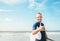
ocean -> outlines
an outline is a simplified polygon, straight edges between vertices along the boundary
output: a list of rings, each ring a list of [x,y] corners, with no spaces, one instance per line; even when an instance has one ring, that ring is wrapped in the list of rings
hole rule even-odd
[[[30,41],[30,36],[31,32],[0,32],[0,41]],[[60,41],[60,32],[47,32],[48,37],[54,40],[55,41]]]

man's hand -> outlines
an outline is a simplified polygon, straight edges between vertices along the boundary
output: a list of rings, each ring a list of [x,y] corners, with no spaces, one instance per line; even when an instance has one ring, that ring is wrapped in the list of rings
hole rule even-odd
[[[37,29],[39,29],[39,31],[45,31],[45,27],[43,26],[41,26]]]
[[[35,30],[32,31],[32,33],[33,35],[38,33],[40,31],[44,31],[45,30],[44,26],[41,26]]]
[[[44,25],[43,27],[40,21],[40,28],[39,26],[40,31],[44,31],[45,29]]]

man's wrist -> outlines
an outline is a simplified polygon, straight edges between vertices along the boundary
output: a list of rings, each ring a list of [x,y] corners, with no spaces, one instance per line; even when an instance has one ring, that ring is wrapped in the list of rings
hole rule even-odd
[[[40,30],[38,27],[37,29],[38,33]]]

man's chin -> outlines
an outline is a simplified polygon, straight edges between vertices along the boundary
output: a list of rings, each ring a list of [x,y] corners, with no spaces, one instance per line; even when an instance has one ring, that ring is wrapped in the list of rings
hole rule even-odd
[[[39,21],[37,22],[41,22],[43,21]]]

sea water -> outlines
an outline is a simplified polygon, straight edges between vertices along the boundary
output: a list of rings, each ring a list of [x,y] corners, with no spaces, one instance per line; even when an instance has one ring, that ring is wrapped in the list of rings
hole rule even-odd
[[[30,41],[30,33],[32,32],[0,32],[0,41]],[[60,41],[60,32],[47,32],[48,37],[54,40],[55,41]]]

